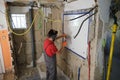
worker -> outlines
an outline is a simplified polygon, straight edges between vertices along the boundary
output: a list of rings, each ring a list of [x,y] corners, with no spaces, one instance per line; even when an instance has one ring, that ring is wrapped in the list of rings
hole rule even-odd
[[[46,73],[46,80],[56,80],[57,78],[56,62],[56,54],[59,54],[63,49],[66,45],[66,42],[63,42],[62,44],[62,48],[61,46],[60,50],[58,50],[54,43],[55,40],[66,37],[66,35],[64,34],[58,37],[57,38],[58,31],[57,31],[53,29],[52,29],[48,32],[47,37],[44,42],[44,53],[46,65],[46,70],[47,68]]]

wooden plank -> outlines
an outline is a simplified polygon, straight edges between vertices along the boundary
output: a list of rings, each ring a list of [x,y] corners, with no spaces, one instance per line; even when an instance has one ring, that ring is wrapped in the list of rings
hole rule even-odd
[[[4,61],[5,71],[11,71],[12,69],[12,60],[10,51],[10,47],[8,35],[8,30],[0,30],[0,40],[2,51],[3,59]]]

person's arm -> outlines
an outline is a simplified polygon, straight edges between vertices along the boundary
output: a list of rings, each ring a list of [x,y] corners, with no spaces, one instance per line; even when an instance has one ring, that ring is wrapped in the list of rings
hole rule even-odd
[[[66,37],[66,34],[62,34],[62,35],[57,37],[56,40],[58,40],[58,39]]]
[[[62,46],[59,51],[55,52],[58,54],[60,54],[64,48],[67,44],[67,42],[65,40],[63,43],[62,41]]]
[[[60,54],[64,48],[65,47],[61,47],[59,51],[55,52],[58,54]]]

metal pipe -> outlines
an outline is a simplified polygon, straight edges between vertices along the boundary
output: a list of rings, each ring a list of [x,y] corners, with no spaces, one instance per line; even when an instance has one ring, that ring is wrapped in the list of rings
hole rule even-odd
[[[80,80],[80,66],[78,69],[78,80]]]
[[[33,63],[33,67],[36,67],[36,63],[35,60],[36,62],[36,57],[35,44],[35,36],[34,27],[32,25],[31,32],[31,42],[32,46],[31,44],[32,50],[32,57]],[[32,23],[33,19],[33,7],[32,5],[30,11],[29,9],[30,19],[30,23]]]
[[[112,63],[112,59],[113,55],[114,45],[116,34],[117,28],[117,24],[114,24],[112,28],[112,38],[110,50],[110,54],[108,63],[108,67],[106,80],[110,80],[110,75]]]

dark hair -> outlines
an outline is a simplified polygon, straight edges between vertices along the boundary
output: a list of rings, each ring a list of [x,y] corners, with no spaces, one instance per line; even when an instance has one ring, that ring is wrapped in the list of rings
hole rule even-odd
[[[51,29],[50,30],[47,35],[48,37],[53,39],[53,42],[56,38],[58,33],[58,31]]]

